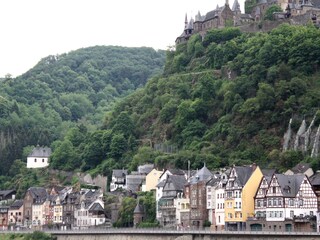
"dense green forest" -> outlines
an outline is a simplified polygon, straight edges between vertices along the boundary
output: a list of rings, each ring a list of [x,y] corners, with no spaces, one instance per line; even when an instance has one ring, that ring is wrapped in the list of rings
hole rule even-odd
[[[61,145],[59,141],[69,137],[72,142],[72,148],[89,143],[87,135],[100,128],[108,111],[112,109],[115,102],[139,88],[143,87],[149,78],[162,73],[165,60],[165,51],[161,50],[157,51],[151,48],[130,48],[110,46],[95,46],[74,51],[65,54],[43,58],[34,68],[16,78],[12,78],[8,75],[0,81],[0,174],[5,176],[10,172],[14,177],[17,173],[17,169],[11,171],[17,164],[11,165],[15,160],[20,159],[25,162],[28,154],[35,145],[53,146],[58,149],[64,148],[65,162],[77,161],[82,163],[82,156],[76,156],[80,159],[70,159],[74,154],[67,144]],[[76,136],[71,140],[76,131],[82,132],[83,136]]]
[[[268,33],[242,33],[238,28],[230,28],[209,31],[203,40],[199,35],[192,36],[187,43],[177,46],[175,50],[167,52],[167,60],[163,75],[152,78],[143,89],[132,94],[115,106],[104,126],[106,132],[111,131],[118,120],[118,116],[122,114],[128,117],[134,125],[133,130],[136,139],[149,140],[155,145],[160,143],[177,147],[179,151],[169,154],[162,151],[156,152],[149,150],[146,143],[126,166],[133,166],[146,161],[155,161],[158,167],[178,167],[187,168],[187,164],[190,160],[193,168],[200,168],[205,161],[209,168],[229,166],[233,164],[247,164],[255,162],[262,167],[275,168],[279,170],[286,170],[301,161],[311,162],[314,168],[318,169],[319,159],[309,158],[310,152],[288,151],[282,152],[282,140],[290,118],[294,119],[293,130],[297,131],[303,117],[309,122],[316,114],[315,126],[319,126],[320,84],[319,74],[320,46],[320,31],[312,25],[308,26],[292,26],[284,24]],[[113,156],[106,156],[102,165],[112,166],[110,163]],[[126,152],[117,158],[124,159]],[[230,80],[228,71],[232,72]]]
[[[8,161],[3,153],[11,156],[10,161],[21,158],[30,150],[27,146],[38,143],[52,146],[51,167],[63,170],[88,171],[93,174],[102,173],[109,176],[112,169],[125,167],[134,171],[139,164],[154,162],[159,168],[172,167],[186,168],[189,160],[193,169],[203,166],[204,161],[211,169],[236,164],[247,164],[255,162],[261,166],[283,170],[291,167],[301,161],[311,162],[315,169],[319,168],[319,158],[310,158],[309,152],[290,151],[282,152],[282,140],[290,118],[294,119],[292,127],[296,132],[302,119],[310,122],[315,115],[315,127],[320,124],[320,83],[319,72],[320,50],[320,30],[312,25],[308,26],[292,26],[284,24],[268,33],[243,33],[237,28],[229,28],[209,31],[203,40],[200,35],[193,35],[187,43],[181,44],[167,51],[163,73],[162,70],[164,53],[148,49],[125,49],[129,52],[140,51],[142,56],[136,56],[113,59],[103,57],[104,48],[83,49],[61,56],[45,58],[34,68],[17,79],[6,79],[1,83],[0,116],[0,144],[2,153],[0,157],[2,164]],[[6,177],[1,183],[10,186]],[[2,173],[10,169],[10,164],[7,164]],[[110,51],[121,52],[118,48],[111,48]],[[114,100],[124,97],[114,104]],[[19,171],[11,168],[11,172]],[[102,118],[104,122],[99,126]]]

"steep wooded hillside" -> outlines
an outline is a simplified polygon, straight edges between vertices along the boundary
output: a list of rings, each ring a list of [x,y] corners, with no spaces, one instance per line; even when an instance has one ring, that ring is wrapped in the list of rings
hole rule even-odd
[[[190,159],[193,168],[198,168],[205,162],[211,168],[237,164],[246,164],[254,162],[263,167],[273,167],[282,170],[292,166],[302,160],[311,161],[314,167],[318,168],[319,159],[309,158],[310,148],[307,152],[293,151],[282,152],[283,135],[287,129],[289,120],[293,118],[292,131],[297,131],[303,118],[310,124],[312,118],[316,116],[314,126],[318,127],[320,120],[318,112],[320,104],[320,80],[318,71],[320,58],[320,30],[312,26],[298,26],[282,25],[269,33],[244,34],[235,28],[210,31],[203,40],[199,35],[192,36],[187,43],[179,45],[176,49],[167,53],[167,59],[164,75],[152,78],[144,89],[132,94],[114,108],[111,119],[105,122],[105,128],[112,126],[112,119],[123,113],[128,114],[136,125],[135,132],[138,139],[149,139],[155,147],[164,144],[173,146],[180,151],[170,154],[158,153],[154,158],[159,167],[173,166],[186,168]]]
[[[116,100],[125,96],[137,89],[144,86],[148,79],[152,76],[162,73],[165,59],[165,51],[156,51],[151,48],[130,48],[110,46],[97,46],[78,50],[65,54],[43,58],[34,68],[16,78],[8,78],[0,80],[0,175],[7,173],[15,159],[26,161],[26,156],[30,150],[31,146],[39,144],[49,146],[56,140],[63,139],[68,129],[78,125],[85,131],[92,131],[100,126],[106,112],[110,110]]]

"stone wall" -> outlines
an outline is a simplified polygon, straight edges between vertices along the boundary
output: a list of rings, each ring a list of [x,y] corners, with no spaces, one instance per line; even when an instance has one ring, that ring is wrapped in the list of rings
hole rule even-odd
[[[232,240],[254,240],[258,239],[265,240],[272,240],[276,239],[281,240],[312,240],[319,239],[320,234],[314,233],[290,233],[284,232],[280,233],[268,232],[221,232],[199,231],[191,232],[167,231],[169,232],[161,231],[156,231],[153,233],[149,233],[152,231],[146,230],[123,230],[124,233],[117,232],[116,234],[113,229],[109,232],[107,231],[103,233],[102,232],[83,233],[64,234],[60,232],[61,233],[55,234],[51,234],[57,237],[57,240],[227,240],[225,239]]]

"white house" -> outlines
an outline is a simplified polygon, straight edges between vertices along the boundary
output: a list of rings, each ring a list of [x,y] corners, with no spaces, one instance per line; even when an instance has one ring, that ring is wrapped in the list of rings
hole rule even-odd
[[[81,229],[87,229],[90,227],[99,225],[104,224],[106,220],[104,212],[104,204],[102,200],[98,199],[94,200],[96,201],[91,202],[87,200],[82,201],[79,207],[75,211],[75,222],[76,228]]]
[[[34,148],[27,158],[27,168],[40,168],[47,167],[49,164],[49,158],[51,154],[51,149],[48,147],[40,147],[38,144],[38,146]]]

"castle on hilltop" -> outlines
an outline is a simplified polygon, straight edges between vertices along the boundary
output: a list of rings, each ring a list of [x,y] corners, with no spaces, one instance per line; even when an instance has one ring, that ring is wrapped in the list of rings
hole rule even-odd
[[[186,14],[185,19],[185,23],[184,30],[180,36],[174,41],[178,44],[185,42],[194,34],[198,33],[203,37],[209,29],[219,29],[234,26],[240,27],[242,30],[251,32],[258,31],[269,30],[283,22],[287,22],[291,24],[300,25],[305,24],[310,21],[319,26],[320,8],[320,0],[245,0],[245,6],[246,12],[241,14],[240,5],[238,0],[234,0],[232,7],[230,9],[229,0],[226,0],[225,5],[221,7],[218,6],[213,10],[202,16],[198,10],[198,13],[193,20],[192,17],[189,22]],[[261,26],[257,27],[257,23],[261,22],[261,21],[268,8],[273,5],[279,5],[283,11],[274,13],[275,22],[264,29]]]

